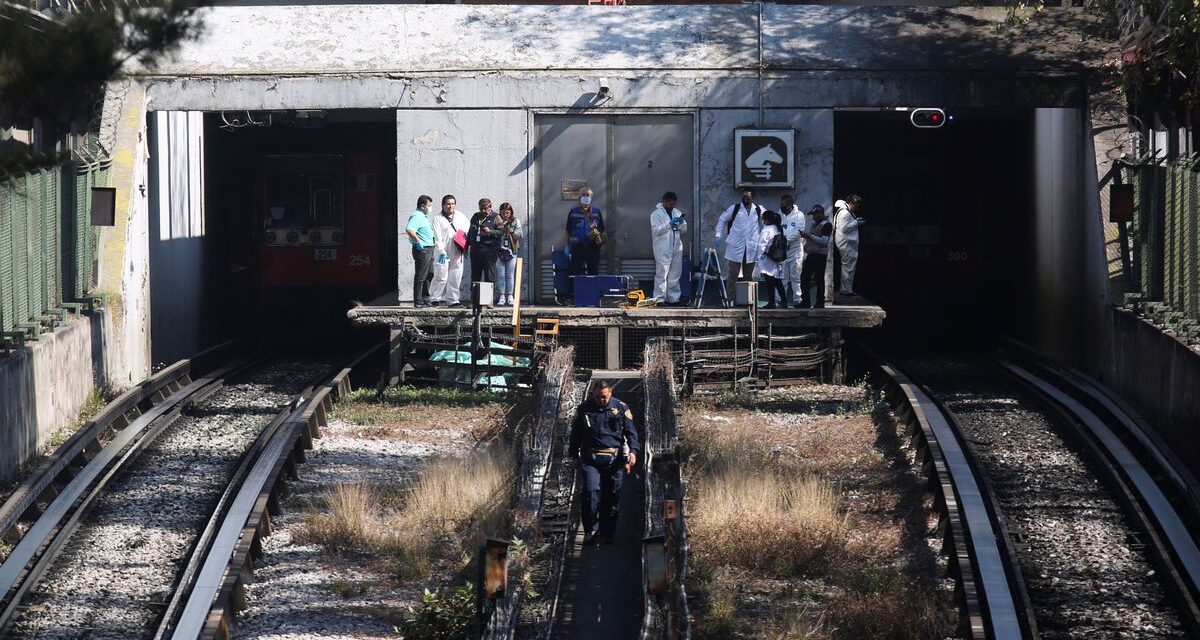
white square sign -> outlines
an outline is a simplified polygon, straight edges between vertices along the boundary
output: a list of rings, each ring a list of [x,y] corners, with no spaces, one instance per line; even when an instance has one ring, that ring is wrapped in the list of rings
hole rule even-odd
[[[735,132],[735,182],[738,187],[772,187],[793,188],[795,181],[795,129],[739,129]]]

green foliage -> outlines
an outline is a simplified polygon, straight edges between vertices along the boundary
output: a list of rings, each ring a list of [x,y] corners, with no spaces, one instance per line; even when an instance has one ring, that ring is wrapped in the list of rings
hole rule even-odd
[[[35,117],[59,126],[90,118],[107,82],[117,77],[126,61],[133,59],[150,68],[159,56],[172,50],[181,42],[198,34],[200,26],[194,12],[198,3],[194,0],[150,0],[146,2],[121,2],[103,0],[54,18],[8,3],[0,3],[0,126],[25,125]]]
[[[403,423],[411,419],[414,407],[437,407],[462,408],[502,407],[523,401],[519,394],[499,394],[486,391],[436,387],[397,386],[386,388],[382,395],[367,389],[356,390],[338,402],[334,409],[335,417],[358,425],[371,426]]]
[[[1146,18],[1142,28],[1133,34],[1134,49],[1126,54],[1124,70],[1126,88],[1132,93],[1139,88],[1151,88],[1161,97],[1173,101],[1188,109],[1200,109],[1200,0],[1127,0]]]
[[[1200,108],[1200,0],[1085,0],[1084,9],[1099,18],[1113,40],[1120,40],[1123,62],[1120,68],[1120,85],[1135,103],[1140,97],[1193,110]],[[1045,13],[1046,0],[1005,0],[1008,14],[1005,27],[1012,28],[1032,22]]]
[[[475,602],[474,593],[470,586],[461,586],[435,592],[426,589],[420,607],[409,607],[403,625],[395,630],[404,634],[405,640],[467,640],[470,636],[474,614]]]

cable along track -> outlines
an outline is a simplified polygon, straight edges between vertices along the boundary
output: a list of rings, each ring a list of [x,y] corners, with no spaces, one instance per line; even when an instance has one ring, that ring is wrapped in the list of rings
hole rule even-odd
[[[7,638],[150,638],[175,589],[180,572],[236,467],[263,428],[282,411],[289,411],[297,393],[331,370],[329,363],[310,359],[267,363],[246,361],[224,367],[181,388],[158,404],[135,417],[67,483],[23,537],[1,567],[3,596],[0,634]]]
[[[1043,638],[1183,638],[1198,634],[1194,600],[1175,552],[1162,544],[1159,525],[1147,518],[1137,483],[1127,483],[1128,466],[1119,471],[1103,437],[1082,430],[1088,419],[1075,412],[1083,405],[1065,401],[1071,395],[1042,379],[1040,388],[1031,386],[1036,377],[1017,366],[972,358],[913,358],[901,364],[950,410],[994,497],[1029,597],[1039,636]],[[1131,457],[1118,455],[1121,465],[1129,465]],[[1093,415],[1093,425],[1104,422]]]

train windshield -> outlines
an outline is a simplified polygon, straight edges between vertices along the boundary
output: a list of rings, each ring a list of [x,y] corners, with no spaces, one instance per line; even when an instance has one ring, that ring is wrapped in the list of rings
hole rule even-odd
[[[342,228],[343,222],[344,161],[341,155],[322,155],[318,156],[268,156],[266,164],[266,227],[271,228]]]

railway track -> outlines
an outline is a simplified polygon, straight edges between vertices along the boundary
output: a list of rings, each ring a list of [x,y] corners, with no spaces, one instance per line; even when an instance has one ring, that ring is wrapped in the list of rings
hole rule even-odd
[[[189,362],[178,363],[113,403],[66,444],[0,507],[0,534],[13,545],[0,566],[0,634],[7,638],[169,638],[223,637],[242,571],[232,569],[248,563],[249,550],[265,520],[281,476],[291,472],[328,408],[331,396],[346,388],[347,368],[329,380],[341,358],[247,358],[192,379]]]
[[[1195,598],[1200,589],[1200,557],[1195,542],[1197,493],[1195,481],[1125,405],[1084,376],[1049,363],[1033,352],[1009,346],[1000,357],[910,358],[894,364],[880,361],[880,371],[888,380],[899,415],[910,420],[921,449],[938,478],[947,544],[971,638],[1179,638],[1200,636]]]

